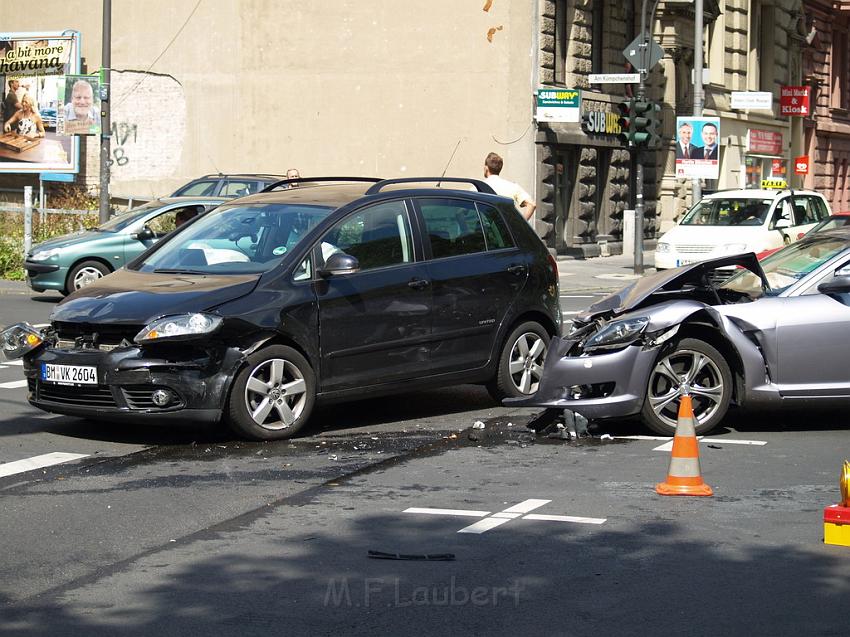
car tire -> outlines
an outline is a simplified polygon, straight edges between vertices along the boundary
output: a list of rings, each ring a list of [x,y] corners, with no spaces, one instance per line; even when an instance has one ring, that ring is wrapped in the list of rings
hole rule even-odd
[[[90,284],[96,280],[104,276],[108,275],[111,271],[109,267],[101,262],[93,260],[86,260],[75,265],[70,271],[66,280],[66,284],[63,293],[67,295]]]
[[[728,364],[721,353],[707,342],[692,338],[683,338],[670,347],[663,349],[659,354],[650,372],[641,417],[648,428],[662,435],[674,435],[683,381],[687,380],[690,387],[696,423],[695,431],[699,435],[705,434],[717,427],[727,413],[732,391],[732,375]],[[672,378],[671,371],[678,377]]]
[[[303,428],[310,416],[315,402],[315,375],[308,361],[296,350],[288,346],[271,345],[248,356],[246,365],[239,371],[232,385],[226,410],[227,422],[237,434],[252,440],[271,440],[290,438]]]
[[[503,398],[526,397],[536,394],[543,371],[543,365],[550,340],[550,336],[543,326],[533,321],[528,321],[517,326],[506,339],[499,356],[498,369],[495,377],[486,385],[493,398],[500,402]]]

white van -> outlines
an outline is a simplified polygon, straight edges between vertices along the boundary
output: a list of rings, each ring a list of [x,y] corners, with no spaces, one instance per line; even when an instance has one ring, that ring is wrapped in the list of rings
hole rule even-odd
[[[657,270],[673,268],[726,255],[748,252],[758,253],[794,242],[820,221],[831,215],[829,204],[820,193],[801,190],[727,190],[707,195],[686,213],[674,228],[665,233],[659,240],[655,252],[655,266]]]

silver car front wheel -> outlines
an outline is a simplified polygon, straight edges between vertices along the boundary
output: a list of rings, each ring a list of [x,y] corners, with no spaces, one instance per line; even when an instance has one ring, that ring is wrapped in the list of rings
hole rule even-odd
[[[720,352],[708,343],[697,339],[686,338],[681,340],[673,349],[661,353],[650,374],[642,414],[645,424],[654,431],[666,435],[673,435],[676,429],[680,399],[685,393],[691,396],[695,416],[697,423],[696,430],[698,434],[704,434],[716,427],[726,414],[731,397],[732,379],[730,368]]]

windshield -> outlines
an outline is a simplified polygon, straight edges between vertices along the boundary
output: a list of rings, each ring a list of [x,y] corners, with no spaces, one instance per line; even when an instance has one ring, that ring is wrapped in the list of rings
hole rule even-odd
[[[135,268],[144,272],[175,272],[201,274],[225,274],[262,273],[275,267],[300,241],[302,237],[332,211],[334,207],[282,204],[220,206],[177,234]]]
[[[740,226],[738,225],[756,226],[763,225],[766,220],[772,201],[768,199],[764,200],[741,198],[715,198],[702,200],[686,213],[680,225]]]
[[[850,246],[847,240],[839,237],[819,236],[799,241],[767,257],[760,263],[771,288],[766,292],[766,296],[776,296]],[[761,282],[759,277],[747,270],[734,276],[721,286],[721,289],[728,289],[746,293],[752,296],[761,292]]]
[[[159,201],[153,201],[124,212],[97,226],[94,230],[105,232],[119,232],[130,225],[141,217],[158,208],[162,207],[163,203]]]
[[[846,225],[850,224],[850,215],[843,215],[834,215],[821,222],[810,230],[809,233],[824,231],[846,226]]]

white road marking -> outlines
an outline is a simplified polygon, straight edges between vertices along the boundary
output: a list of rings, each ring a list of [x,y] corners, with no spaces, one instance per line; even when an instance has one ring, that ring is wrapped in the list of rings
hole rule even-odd
[[[483,511],[411,507],[402,512],[407,513],[414,513],[476,517],[484,518],[458,531],[458,533],[471,534],[480,534],[516,519],[593,524],[603,524],[608,519],[567,516],[527,514],[531,511],[551,502],[551,500],[533,499],[528,499],[499,512],[491,514],[487,511]]]
[[[19,359],[15,359],[17,360],[10,360],[4,361],[1,363],[5,366],[23,366],[23,361]]]
[[[70,453],[54,452],[16,461],[0,464],[0,477],[4,477],[51,466],[87,457],[87,454],[78,454]]]
[[[576,315],[581,313],[581,311],[561,311],[562,316],[565,315]]]
[[[432,508],[419,508],[413,507],[402,511],[405,513],[414,513],[438,515],[452,515],[474,517],[483,517],[489,515],[490,511],[480,511]]]
[[[523,519],[535,520],[556,521],[601,525],[608,520],[607,519],[569,516],[547,515],[541,514],[530,514],[523,517]]]
[[[568,298],[585,299],[596,298],[596,295],[560,295],[562,299],[563,298]]]
[[[490,517],[481,520],[458,531],[458,533],[471,534],[480,534],[506,523],[510,521],[510,519],[508,519]]]
[[[696,438],[701,442],[708,444],[713,442],[720,444],[763,446],[767,444],[767,441],[733,439],[713,438],[706,438],[701,436]],[[653,451],[671,451],[673,446],[673,440],[671,437],[667,442],[654,448]]]
[[[551,502],[551,500],[533,499],[528,499],[507,509],[503,510],[503,513],[527,513],[533,510]]]
[[[23,380],[15,381],[10,382],[0,383],[0,389],[8,389],[21,388],[27,386],[27,380]]]
[[[60,418],[64,416],[62,414],[48,413],[44,413],[46,414],[41,414],[34,417],[34,418],[39,419],[47,420],[51,419]]]

